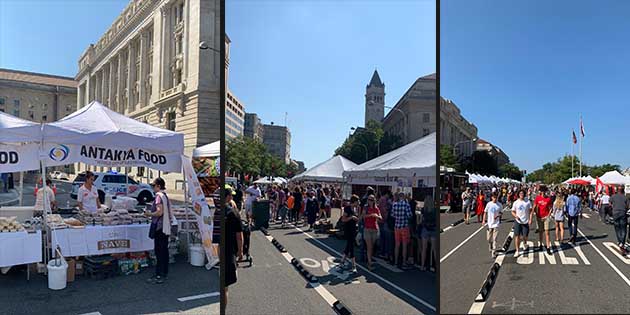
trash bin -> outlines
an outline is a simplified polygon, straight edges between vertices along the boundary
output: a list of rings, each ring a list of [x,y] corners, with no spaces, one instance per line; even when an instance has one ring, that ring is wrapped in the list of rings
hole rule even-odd
[[[271,201],[267,200],[262,200],[253,202],[253,207],[252,211],[254,220],[254,229],[260,229],[260,227],[269,228],[270,211],[270,207]]]

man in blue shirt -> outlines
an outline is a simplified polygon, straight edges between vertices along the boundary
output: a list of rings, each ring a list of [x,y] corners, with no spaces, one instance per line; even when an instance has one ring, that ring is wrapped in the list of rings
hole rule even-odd
[[[567,198],[566,205],[567,212],[570,237],[570,241],[574,246],[576,242],[578,224],[578,219],[581,212],[581,203],[579,197],[575,195],[575,190],[571,190],[569,197]]]

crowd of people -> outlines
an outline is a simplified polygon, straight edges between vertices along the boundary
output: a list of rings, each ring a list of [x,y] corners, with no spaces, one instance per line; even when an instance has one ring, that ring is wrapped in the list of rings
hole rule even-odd
[[[249,186],[239,185],[234,189],[232,206],[247,225],[252,225],[254,203],[261,200],[267,200],[270,205],[270,222],[280,224],[283,228],[288,224],[309,226],[307,231],[313,230],[317,222],[330,223],[341,232],[346,243],[340,262],[340,267],[356,273],[356,257],[365,262],[368,269],[372,270],[375,266],[374,256],[405,271],[416,266],[423,271],[428,270],[435,272],[437,260],[436,248],[438,235],[435,206],[430,196],[424,200],[425,207],[418,207],[418,202],[408,194],[385,191],[376,192],[374,188],[368,187],[362,197],[353,194],[348,200],[343,200],[340,185],[304,184],[291,183],[284,187],[277,185],[269,185],[264,188],[256,184]],[[330,222],[333,209],[340,209],[339,218],[336,222]]]
[[[487,226],[487,239],[492,257],[496,257],[498,249],[496,243],[498,228],[502,220],[504,210],[508,210],[514,221],[515,258],[528,250],[527,246],[530,227],[535,221],[538,238],[538,249],[547,251],[551,255],[551,242],[550,231],[555,230],[555,241],[562,243],[570,242],[575,245],[578,237],[578,223],[585,209],[598,212],[600,221],[606,224],[614,225],[620,253],[625,256],[628,252],[625,246],[628,227],[628,211],[630,207],[630,200],[626,195],[623,186],[611,185],[599,192],[589,186],[564,186],[558,185],[551,188],[545,185],[529,183],[524,184],[487,185],[463,188],[461,194],[456,197],[454,192],[449,191],[446,196],[448,202],[452,204],[453,200],[459,199],[465,224],[469,224],[472,216],[477,216],[477,222]],[[569,238],[565,239],[564,233],[565,221],[568,227]]]

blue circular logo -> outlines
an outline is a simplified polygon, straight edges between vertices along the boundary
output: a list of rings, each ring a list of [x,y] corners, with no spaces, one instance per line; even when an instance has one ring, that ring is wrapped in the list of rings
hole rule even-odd
[[[69,149],[67,146],[63,145],[59,145],[52,148],[49,153],[49,156],[52,160],[57,161],[63,161],[67,158],[69,153]]]

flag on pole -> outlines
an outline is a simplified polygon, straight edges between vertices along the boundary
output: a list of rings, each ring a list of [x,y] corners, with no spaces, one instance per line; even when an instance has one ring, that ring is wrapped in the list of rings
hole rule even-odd
[[[596,179],[596,193],[608,193],[609,187],[602,182],[599,178],[598,176]]]
[[[584,137],[585,135],[585,133],[582,119],[580,116],[580,128],[581,136]]]
[[[573,144],[576,144],[577,142],[577,140],[576,135],[574,131],[572,131],[572,136]]]

